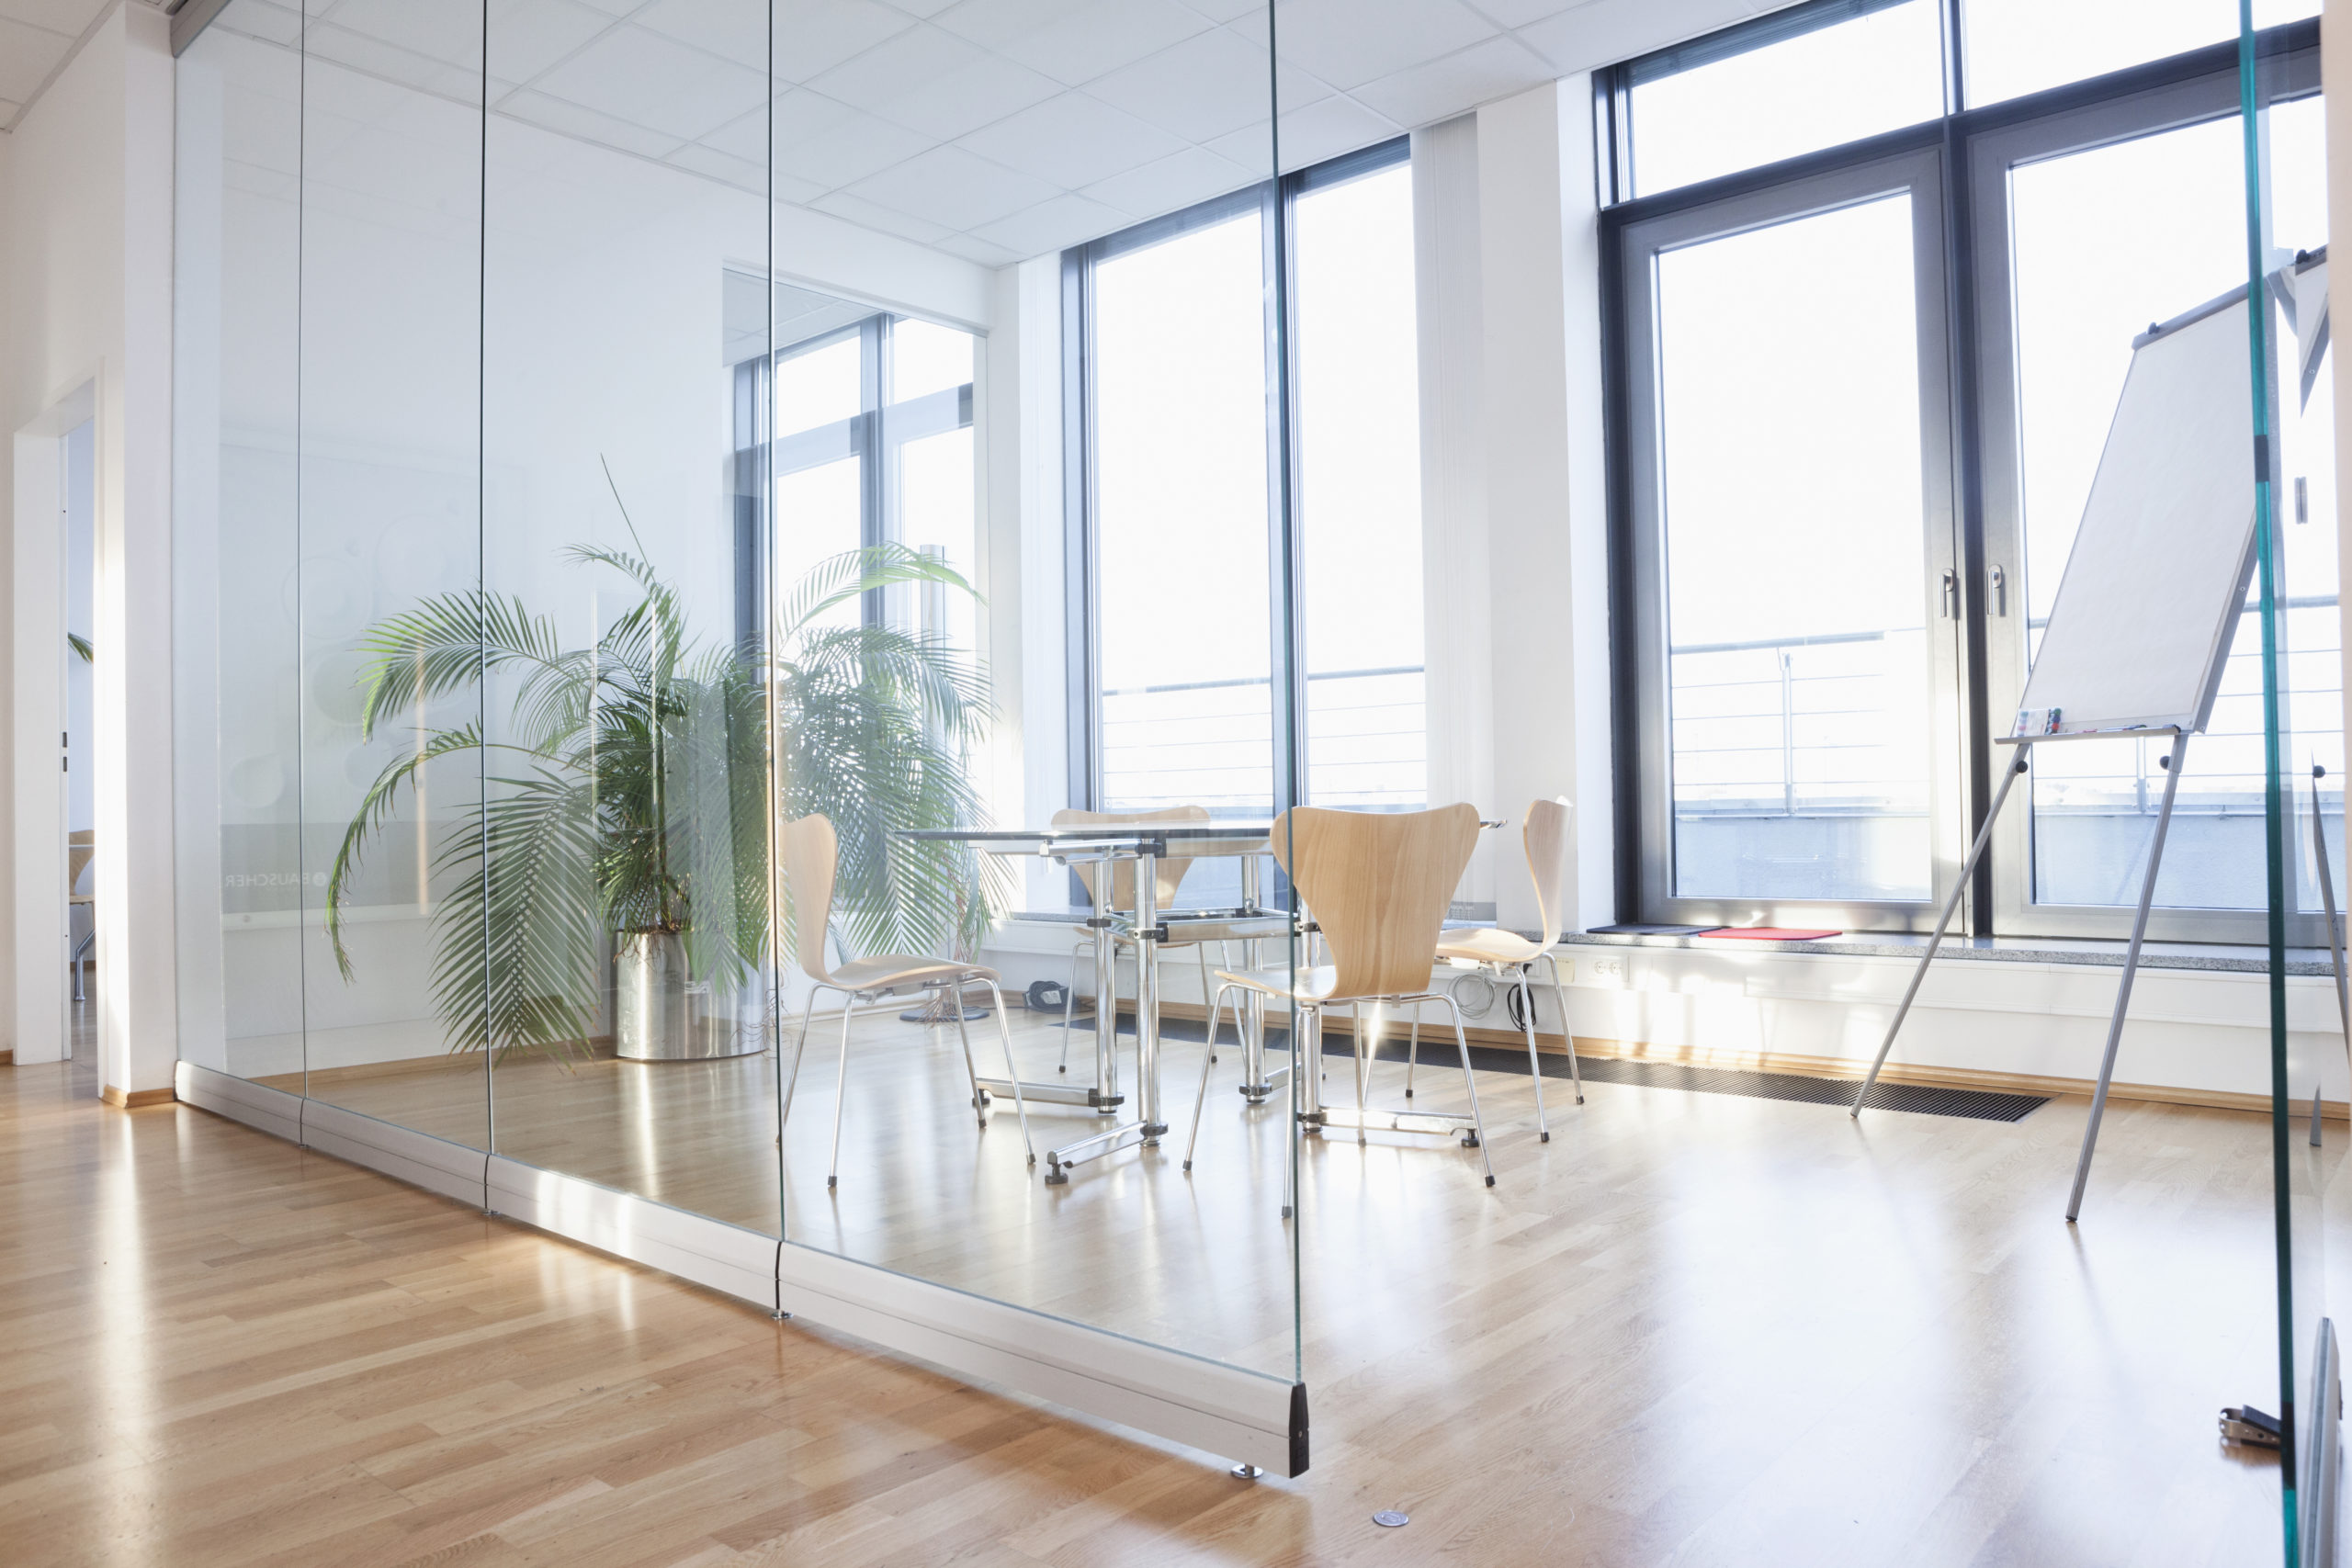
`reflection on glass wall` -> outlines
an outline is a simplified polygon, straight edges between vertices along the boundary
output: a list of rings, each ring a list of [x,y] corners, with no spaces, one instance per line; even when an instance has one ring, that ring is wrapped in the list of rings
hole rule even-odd
[[[1290,1379],[1298,1370],[1290,1134],[1280,1006],[1227,1007],[1221,1037],[1252,1081],[1193,1106],[1215,969],[1286,970],[1295,948],[1265,818],[1295,769],[1280,578],[1272,104],[1261,16],[1128,0],[1072,11],[738,0],[637,8],[231,1],[184,65],[182,190],[183,262],[180,553],[189,885],[219,891],[183,946],[191,1056],[385,1122],[855,1261]],[[1409,336],[1362,329],[1412,302],[1409,176],[1396,163],[1313,197],[1330,405],[1316,442],[1337,529],[1367,435],[1382,449],[1381,488],[1411,496]],[[1333,792],[1388,807],[1419,800],[1418,575],[1354,630],[1337,614],[1311,656],[1336,683]],[[1124,805],[1240,824],[1211,844],[1050,843],[1018,862],[974,835]],[[1033,1005],[1034,935],[1011,931],[1020,867],[1111,864],[1091,924],[1050,938],[1044,967],[1083,982]],[[1329,547],[1413,565],[1414,518],[1392,498]],[[1215,682],[1204,732],[1153,760],[1182,709],[1116,705]],[[1081,344],[1102,369],[1091,427],[1067,425],[1062,378]],[[1072,295],[1077,251],[1157,224],[1156,237],[1123,245]],[[1344,254],[1363,242],[1387,259],[1355,294]],[[1384,713],[1369,750],[1348,714]]]
[[[216,28],[181,62],[177,83],[175,272],[175,697],[182,1054],[187,1060],[300,1093],[303,1069],[302,923],[306,902],[300,840],[297,497],[297,333],[301,115],[300,61],[291,53]]]

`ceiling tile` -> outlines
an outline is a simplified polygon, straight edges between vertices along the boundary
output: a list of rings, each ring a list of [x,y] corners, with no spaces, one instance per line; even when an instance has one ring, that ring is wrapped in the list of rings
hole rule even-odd
[[[1502,29],[1514,29],[1587,4],[1587,0],[1465,0],[1466,4],[1482,17]]]
[[[1431,125],[1475,107],[1555,79],[1548,62],[1511,37],[1498,37],[1427,64],[1419,65],[1361,87],[1349,96],[1402,127]]]
[[[482,7],[480,0],[345,0],[335,9],[332,25],[447,64],[479,66],[482,57]],[[320,25],[316,30],[328,31],[328,25]]]
[[[857,183],[850,194],[955,230],[971,231],[1028,207],[1057,193],[1045,181],[994,164],[957,147],[945,145],[920,154]]]
[[[723,127],[699,139],[702,144],[739,158],[763,163],[767,160],[774,138],[770,116],[765,106],[762,106]]]
[[[1756,7],[1745,0],[1685,0],[1672,8],[1661,8],[1645,0],[1588,0],[1587,4],[1518,29],[1515,35],[1546,59],[1562,75],[1609,64],[1707,32],[1747,17]]]
[[[1269,118],[1266,52],[1227,28],[1204,32],[1089,85],[1088,94],[1193,142],[1202,142]],[[1326,95],[1329,89],[1285,72],[1282,88],[1286,101]]]
[[[767,189],[767,170],[763,162],[746,161],[696,143],[685,144],[667,156],[665,163],[719,181],[756,196],[764,196]]]
[[[929,25],[919,25],[893,34],[874,46],[808,80],[808,85],[854,107],[878,112],[885,106],[984,57],[979,48]]]
[[[946,227],[892,207],[882,206],[845,192],[837,191],[816,198],[808,206],[864,226],[925,244],[934,243],[951,232]]]
[[[1450,53],[1495,35],[1497,29],[1456,0],[1286,0],[1279,17],[1279,47],[1283,58],[1342,91]]]
[[[1086,187],[1080,194],[1120,209],[1138,220],[1170,212],[1257,182],[1263,175],[1202,148],[1189,147],[1166,158],[1117,174]]]
[[[291,45],[300,39],[302,22],[300,11],[266,0],[239,0],[220,15],[215,24],[234,32],[280,45]]]
[[[1046,24],[1086,8],[1093,0],[958,0],[936,16],[936,25],[983,48],[998,49]]]
[[[883,105],[880,111],[891,120],[926,133],[938,141],[951,141],[1055,96],[1064,89],[1051,78],[995,54],[987,54]]]
[[[581,51],[530,84],[540,91],[621,120],[682,140],[698,137],[727,124],[765,100],[769,85],[765,73],[717,59],[663,36],[625,24],[607,31]]]
[[[1405,129],[1343,96],[1333,96],[1282,116],[1280,130],[1283,168],[1286,173],[1396,137]],[[1261,168],[1266,161],[1262,128],[1254,128],[1208,143],[1209,151],[1238,161],[1252,158]]]
[[[953,234],[936,243],[936,248],[959,256],[981,265],[993,268],[1012,265],[1024,258],[1012,251],[969,235]]]
[[[1092,4],[1055,19],[1002,47],[1007,56],[1070,85],[1082,84],[1144,58],[1182,39],[1211,30],[1206,19],[1170,0],[1092,0]]]
[[[0,96],[20,103],[28,103],[74,43],[73,38],[0,17]]]
[[[1189,7],[1219,23],[1232,22],[1250,14],[1263,12],[1267,0],[1182,0]]]
[[[448,69],[447,63],[327,23],[312,22],[304,32],[303,46],[307,58],[333,62],[388,81],[421,89],[426,88]]]
[[[759,0],[655,0],[630,17],[632,22],[763,73],[768,70],[769,6]]]
[[[499,106],[496,113],[571,136],[655,158],[664,157],[678,147],[684,140],[617,119],[527,88],[509,96]]]
[[[1065,93],[963,138],[962,146],[989,160],[1035,175],[1066,188],[1075,188],[1175,152],[1184,145],[1176,136],[1080,93]]]
[[[927,19],[935,17],[953,4],[955,0],[888,0],[891,5],[913,17]]]
[[[487,68],[492,76],[503,82],[523,83],[535,78],[585,44],[612,24],[609,16],[572,0],[492,0],[489,15]]]
[[[793,0],[777,7],[775,73],[783,81],[806,82],[916,24],[905,11],[870,0]]]
[[[848,185],[933,147],[934,142],[921,133],[875,118],[804,89],[786,95],[776,101],[775,164],[781,175],[829,190]]]
[[[974,237],[1003,247],[1024,258],[1058,251],[1128,226],[1132,220],[1122,211],[1072,194],[1057,196],[1003,220],[976,228]]]
[[[109,0],[0,0],[0,18],[15,20],[76,39],[108,7]]]

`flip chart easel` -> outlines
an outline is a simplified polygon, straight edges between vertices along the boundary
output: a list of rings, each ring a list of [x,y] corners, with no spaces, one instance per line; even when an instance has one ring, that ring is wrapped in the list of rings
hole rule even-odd
[[[2256,560],[2251,469],[2271,459],[2255,448],[2250,404],[2247,289],[2241,288],[2141,334],[2012,733],[1996,742],[2017,749],[1850,1111],[1858,1119],[2017,783],[2037,746],[2088,739],[2169,737],[2165,786],[2066,1214],[2070,1224],[2078,1217],[2139,963],[2189,736],[2205,731]],[[2272,277],[2303,346],[2305,396],[2325,340],[2325,254],[2316,253]]]

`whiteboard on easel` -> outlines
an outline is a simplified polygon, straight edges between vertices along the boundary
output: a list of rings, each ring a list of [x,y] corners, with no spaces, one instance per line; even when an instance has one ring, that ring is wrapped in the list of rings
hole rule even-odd
[[[2254,450],[2246,292],[2244,288],[2135,339],[2134,353],[2080,524],[2031,668],[2014,734],[2079,735],[2170,728],[2200,732],[2208,721],[2255,563]]]

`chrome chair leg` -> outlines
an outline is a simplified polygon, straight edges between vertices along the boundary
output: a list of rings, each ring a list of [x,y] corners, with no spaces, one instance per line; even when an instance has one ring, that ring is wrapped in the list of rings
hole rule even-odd
[[[976,1065],[973,1058],[968,1032],[963,1014],[962,984],[958,981],[943,988],[953,1005],[962,1051],[967,1072],[967,1084],[971,1092],[970,1103],[975,1114],[977,1124],[984,1130],[986,1125],[985,1096],[978,1083]]]
[[[1359,1001],[1351,1006],[1351,1042],[1356,1096],[1358,1142],[1361,1146],[1368,1142],[1363,1114],[1368,1106],[1368,1086],[1369,1066],[1363,1016],[1363,1003]]]
[[[1453,1013],[1458,1050],[1468,1089],[1474,1127],[1485,1170],[1485,1185],[1490,1189],[1495,1185],[1489,1149],[1477,1099],[1475,1077],[1467,1050],[1466,1037],[1459,1008],[1450,996],[1442,995],[1441,998],[1446,1002]]]
[[[1206,942],[1203,942],[1194,944],[1202,991],[1205,1001],[1209,995],[1209,972],[1205,954]],[[1213,1019],[1205,1037],[1208,1058],[1213,1065],[1216,1059],[1216,1035]]]
[[[1570,1025],[1564,987],[1560,979],[1558,962],[1555,954],[1545,954],[1552,987],[1563,1025],[1564,1043],[1569,1055],[1576,1104],[1584,1104],[1579,1070]]]
[[[1066,1074],[1069,1045],[1074,1016],[1075,991],[1080,955],[1086,949],[1075,943],[1071,949],[1069,984],[1066,986],[1061,1055],[1057,1071]]]
[[[1537,1051],[1535,1023],[1530,985],[1531,963],[1518,965],[1521,996],[1536,1106],[1540,1142],[1548,1143],[1549,1137],[1542,1089],[1542,1070]]]
[[[842,1104],[845,1095],[845,1081],[850,1027],[854,997],[845,996],[842,1015],[840,1061],[837,1071],[836,1105],[831,1154],[829,1159],[828,1187],[831,1191],[837,1187],[838,1157],[841,1136]]]
[[[1215,1063],[1214,1045],[1218,1021],[1226,994],[1236,988],[1229,984],[1217,988],[1211,1005],[1208,1017],[1209,1047],[1204,1053],[1201,1076],[1196,1091],[1194,1116],[1182,1165],[1183,1171],[1189,1173],[1192,1168],[1205,1103],[1205,1092]]]
[[[797,1077],[799,1070],[818,991],[827,988],[820,986],[812,988],[801,1020],[790,1071],[787,1077],[779,1118],[777,1146],[781,1147],[781,1134],[787,1122],[797,1087]]]
[[[1011,1045],[1011,1032],[1003,997],[1001,988],[994,981],[989,981],[989,987],[998,1021],[1007,1081],[1012,1085],[1017,1116],[1023,1138],[1027,1167],[1033,1169],[1036,1162],[1035,1153],[1025,1114],[1025,1101],[1014,1066]],[[957,990],[959,1028],[961,1024],[960,986]]]
[[[1418,1040],[1420,1025],[1418,1002],[1414,1008],[1408,1047],[1408,1060],[1405,1091],[1405,1098],[1413,1098],[1413,1084],[1418,1055]]]

